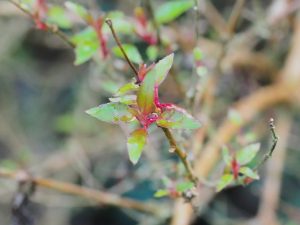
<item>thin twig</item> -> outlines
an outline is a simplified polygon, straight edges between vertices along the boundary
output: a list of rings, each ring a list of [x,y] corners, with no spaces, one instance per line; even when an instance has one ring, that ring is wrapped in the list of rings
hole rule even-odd
[[[270,150],[266,153],[262,159],[257,165],[255,168],[255,170],[257,170],[272,156],[273,152],[274,151],[278,141],[278,136],[276,134],[275,129],[274,120],[275,119],[271,118],[269,123],[270,127],[270,129],[272,136],[272,144]]]
[[[107,18],[105,21],[106,23],[109,27],[116,42],[118,46],[126,60],[129,65],[133,71],[138,82],[139,80],[138,76],[138,72],[137,70],[129,58],[124,49],[121,42],[120,41],[120,40],[117,35],[114,28],[113,23],[111,19]]]
[[[114,194],[92,189],[83,187],[70,183],[49,179],[34,177],[28,175],[23,171],[12,172],[4,169],[0,169],[0,177],[12,179],[18,181],[23,180],[27,180],[32,181],[35,185],[46,188],[69,194],[78,196],[95,201],[99,203],[104,204],[120,207],[132,209],[147,213],[154,214],[158,214],[157,207],[127,198],[124,198]]]
[[[57,36],[62,40],[68,45],[72,48],[75,48],[75,46],[63,32],[59,30],[57,26],[52,24],[45,23],[47,30],[48,31]],[[20,10],[30,17],[33,18],[33,14],[29,11],[25,9],[19,4],[13,0],[7,0],[15,6]]]
[[[242,11],[245,3],[245,0],[236,0],[235,4],[232,11],[227,24],[228,34],[231,36],[234,32],[236,28],[238,22]]]
[[[172,134],[168,128],[161,127],[161,128],[163,131],[169,142],[171,148],[178,156],[182,162],[188,174],[189,179],[196,184],[197,184],[198,180],[194,173],[191,165],[187,159],[187,155],[177,144]]]

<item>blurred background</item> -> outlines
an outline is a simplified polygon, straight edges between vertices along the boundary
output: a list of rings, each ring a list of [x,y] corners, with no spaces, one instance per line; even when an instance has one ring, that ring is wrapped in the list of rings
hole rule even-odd
[[[114,92],[132,76],[125,62],[113,56],[106,60],[92,60],[79,66],[74,65],[74,51],[55,35],[35,29],[31,19],[6,0],[0,0],[0,168],[29,171],[36,176],[60,180],[114,193],[148,203],[158,203],[163,214],[158,217],[131,210],[97,204],[85,199],[38,187],[27,210],[36,224],[53,225],[102,225],[171,224],[175,199],[156,199],[152,196],[162,184],[162,178],[181,174],[177,158],[168,152],[168,144],[160,131],[151,132],[150,141],[138,165],[134,166],[129,162],[126,150],[127,128],[104,123],[87,116],[85,110],[108,101]],[[160,31],[166,36],[175,52],[175,76],[170,76],[163,85],[161,95],[163,101],[174,102],[186,108],[201,120],[209,133],[202,143],[208,142],[214,135],[233,103],[250,95],[259,89],[273,84],[279,80],[292,45],[300,0],[251,0],[243,3],[236,28],[223,36],[219,19],[214,13],[214,9],[227,20],[239,1],[231,0],[195,1],[195,6],[171,23],[163,26]],[[281,143],[273,158],[261,171],[261,179],[245,187],[233,187],[216,194],[199,209],[191,221],[196,225],[267,224],[280,224],[293,225],[300,224],[300,182],[298,169],[300,157],[299,147],[300,127],[299,101],[292,95],[289,101],[269,107],[265,111],[256,115],[251,124],[243,127],[228,145],[232,148],[251,142],[261,142],[263,151],[269,148],[271,140],[268,124],[269,117],[274,117]],[[205,78],[195,77],[193,50],[197,45],[204,55],[203,63],[207,74],[219,74],[214,94],[215,100],[213,110],[204,111],[200,99],[193,109],[189,103],[193,96],[206,82]],[[106,12],[112,10],[122,11],[129,18],[134,16],[134,8],[143,5],[142,1],[134,0],[75,0],[93,11]],[[0,225],[13,224],[11,213],[13,199],[19,187],[14,180],[0,179]],[[151,62],[145,53],[147,45],[135,37],[126,34],[122,39],[137,46],[147,63]],[[194,132],[176,132],[176,137],[188,148],[194,146],[191,142]],[[70,36],[80,30],[80,26],[62,31]],[[152,0],[154,9],[167,1]],[[62,0],[48,0],[49,3],[64,5]],[[108,43],[109,47],[116,45],[110,36]],[[233,113],[231,117],[239,117]]]

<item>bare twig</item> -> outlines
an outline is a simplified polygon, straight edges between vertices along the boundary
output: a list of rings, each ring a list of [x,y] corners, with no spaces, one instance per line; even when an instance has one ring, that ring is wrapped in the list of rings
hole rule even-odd
[[[278,137],[275,132],[275,129],[274,120],[272,117],[270,120],[270,128],[272,135],[272,144],[270,150],[266,153],[262,159],[257,165],[255,168],[255,170],[257,170],[271,157],[274,150],[276,146],[278,141]]]
[[[147,213],[153,214],[157,214],[158,212],[157,208],[149,204],[145,204],[141,202],[126,198],[123,198],[119,196],[114,194],[92,189],[83,187],[73,184],[65,182],[42,178],[28,176],[27,178],[24,171],[14,172],[8,171],[4,169],[0,169],[0,177],[12,179],[18,181],[21,179],[27,179],[31,181],[36,185],[42,187],[73,195],[80,196],[84,198],[92,200],[102,204],[106,204],[115,206],[120,207],[132,209]]]
[[[189,179],[195,183],[196,185],[198,180],[194,173],[191,165],[187,159],[187,155],[177,144],[172,134],[169,129],[162,127],[161,128],[168,140],[171,148],[178,156],[183,164],[188,174]]]
[[[59,30],[57,26],[55,25],[46,23],[47,31],[48,31],[55,35],[65,42],[68,45],[72,48],[75,48],[75,46],[63,32]],[[29,11],[23,8],[20,4],[13,0],[7,0],[14,5],[20,10],[30,17],[33,18],[33,14]]]
[[[235,30],[239,19],[245,3],[245,0],[236,0],[235,4],[232,11],[228,21],[228,25],[227,28],[228,30],[228,34],[231,35],[233,34]]]
[[[130,66],[134,73],[137,80],[138,82],[139,80],[138,76],[138,72],[137,70],[129,58],[124,49],[121,42],[116,33],[114,28],[113,23],[111,19],[107,18],[105,21],[106,23],[109,27],[116,42],[118,46],[126,60],[129,66]]]

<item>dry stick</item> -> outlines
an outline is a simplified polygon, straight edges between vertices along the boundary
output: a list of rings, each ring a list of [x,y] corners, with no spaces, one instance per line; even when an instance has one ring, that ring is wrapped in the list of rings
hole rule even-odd
[[[50,32],[58,37],[62,40],[68,45],[72,48],[75,48],[75,46],[63,32],[59,30],[57,26],[50,24],[46,23],[47,31],[51,31]],[[7,0],[14,5],[23,12],[27,15],[32,18],[33,16],[30,11],[29,11],[25,9],[19,4],[13,0]]]
[[[26,180],[34,182],[38,186],[59,191],[65,193],[69,194],[83,197],[97,202],[102,204],[106,204],[114,206],[132,209],[147,213],[154,214],[158,214],[157,207],[154,207],[154,205],[145,204],[141,202],[126,198],[123,198],[115,194],[105,192],[83,187],[73,184],[65,182],[58,181],[51,179],[40,178],[36,177],[32,177],[28,175],[23,171],[15,172],[8,171],[4,169],[0,169],[0,177],[12,179],[18,181],[23,180],[21,181],[26,181]]]
[[[150,18],[157,33],[157,36],[158,44],[162,44],[162,41],[160,31],[160,27],[155,17],[155,16],[152,4],[151,5],[151,0],[145,0],[145,6],[149,14]]]
[[[274,123],[274,119],[272,117],[270,120],[270,128],[273,140],[271,141],[273,142],[270,149],[268,153],[266,153],[262,159],[257,165],[255,168],[255,170],[257,170],[272,156],[273,152],[274,151],[278,141],[278,136],[276,135]]]
[[[187,158],[186,154],[177,144],[172,134],[168,128],[165,128],[161,127],[165,135],[168,140],[171,147],[178,156],[184,165],[187,171],[189,179],[196,184],[197,182],[197,178],[194,174],[192,170],[192,166],[190,164],[187,160]],[[133,71],[136,71],[136,69],[130,60],[126,53],[122,47],[122,45],[114,29],[112,21],[110,19],[106,19],[106,22],[110,28],[112,32],[113,36],[124,56],[128,64],[129,64]],[[139,81],[139,79],[137,73],[136,74],[136,80]]]
[[[187,159],[187,155],[177,144],[172,134],[169,129],[162,127],[161,128],[168,140],[171,148],[178,156],[184,165],[185,168],[188,174],[189,179],[195,183],[196,185],[198,180],[194,173],[191,165],[188,161]]]
[[[134,65],[133,64],[130,60],[125,51],[116,33],[113,25],[112,20],[107,18],[105,21],[106,23],[109,27],[116,42],[118,46],[126,60],[129,65],[133,71],[135,75],[137,81],[139,81],[138,72]]]
[[[231,36],[234,32],[236,27],[241,14],[243,8],[245,3],[245,0],[236,0],[235,4],[232,11],[227,24],[228,34]]]

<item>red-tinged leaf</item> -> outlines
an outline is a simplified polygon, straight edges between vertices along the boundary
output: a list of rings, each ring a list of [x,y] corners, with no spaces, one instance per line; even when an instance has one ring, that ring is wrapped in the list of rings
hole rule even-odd
[[[168,74],[168,73],[172,66],[174,57],[174,53],[173,53],[169,55],[160,60],[158,63],[156,63],[155,67],[152,69],[154,74],[155,74],[155,82],[158,87],[163,81],[164,81]]]
[[[236,155],[237,160],[240,165],[244,165],[252,161],[256,155],[260,148],[260,144],[258,143],[254,143],[256,144],[251,144],[238,151]]]
[[[199,121],[194,118],[187,112],[185,110],[178,107],[173,107],[175,108],[168,108],[162,113],[160,118],[156,121],[157,125],[162,127],[174,129],[195,129],[200,128],[201,125]]]
[[[86,113],[102,121],[110,123],[127,122],[131,121],[133,119],[133,115],[131,114],[130,109],[126,104],[118,103],[106,103],[108,104],[103,104],[97,107],[92,108],[86,111]]]
[[[142,153],[142,151],[146,143],[147,137],[147,132],[145,129],[141,128],[141,129],[136,130],[133,132],[131,134],[128,139],[127,144],[128,152],[130,161],[134,164],[136,164],[138,161]]]
[[[231,184],[234,179],[234,176],[231,174],[224,174],[219,181],[217,185],[217,192],[221,191],[222,190],[226,187]]]
[[[154,112],[155,107],[154,100],[155,79],[155,77],[154,70],[151,70],[146,76],[140,86],[137,96],[137,103],[140,110],[144,115],[147,115],[153,112]]]

